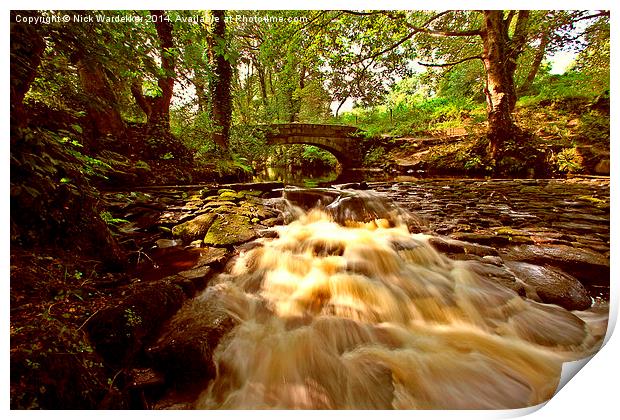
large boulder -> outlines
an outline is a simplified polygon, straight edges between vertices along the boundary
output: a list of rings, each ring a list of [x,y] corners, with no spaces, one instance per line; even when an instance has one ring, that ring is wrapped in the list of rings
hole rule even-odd
[[[526,296],[526,291],[522,282],[513,274],[503,267],[476,261],[465,261],[460,264],[462,264],[478,275],[494,283],[510,289],[514,291],[521,296]]]
[[[164,373],[169,379],[182,382],[202,380],[206,380],[215,376],[215,366],[213,362],[213,353],[222,338],[236,325],[236,321],[230,316],[223,306],[222,291],[221,285],[208,288],[199,296],[187,302],[169,322],[154,345],[148,349],[148,353],[156,368]]]
[[[257,237],[257,233],[252,227],[250,219],[244,216],[235,214],[219,214],[217,218],[211,225],[203,240],[206,245],[219,247],[237,245],[253,239]]]
[[[216,218],[216,214],[210,213],[202,214],[190,220],[172,228],[172,232],[173,236],[179,238],[188,243],[198,239],[202,239],[209,229]]]
[[[135,357],[139,355],[146,340],[154,335],[167,319],[171,317],[181,306],[187,297],[182,287],[171,279],[163,279],[163,280],[143,285],[137,285],[126,292],[126,298],[99,311],[86,323],[86,329],[93,344],[98,353],[111,365],[118,366],[131,362]]]
[[[586,284],[609,286],[610,274],[610,268],[609,259],[603,255],[591,250],[563,245],[545,245],[541,246],[531,245],[524,245],[513,247],[501,256],[506,260],[511,260],[525,262],[540,265],[547,265],[555,267],[577,278],[581,283]]]
[[[555,304],[563,307],[568,310],[584,310],[590,307],[592,302],[589,293],[581,283],[575,278],[556,269],[531,264],[522,262],[506,262],[506,264],[519,279],[533,288],[537,296],[528,296],[532,298],[538,297],[544,303]]]

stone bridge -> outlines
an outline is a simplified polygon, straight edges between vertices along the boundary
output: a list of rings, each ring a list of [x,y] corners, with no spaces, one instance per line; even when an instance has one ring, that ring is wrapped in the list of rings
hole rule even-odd
[[[362,160],[359,134],[360,130],[355,127],[338,125],[314,124],[288,123],[290,124],[275,124],[260,126],[264,128],[265,135],[268,144],[272,145],[289,144],[305,144],[317,146],[328,151],[334,155],[344,168],[360,167]]]

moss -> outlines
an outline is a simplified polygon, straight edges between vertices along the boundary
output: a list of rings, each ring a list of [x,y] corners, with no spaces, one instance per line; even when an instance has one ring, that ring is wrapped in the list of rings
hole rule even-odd
[[[240,193],[230,190],[226,190],[219,194],[219,199],[222,200],[226,200],[235,201],[240,199],[244,197],[243,192],[238,192]]]
[[[502,227],[495,230],[495,232],[500,235],[508,235],[512,236],[521,235],[522,233],[521,231],[513,229],[509,227]]]
[[[579,200],[582,200],[587,201],[593,204],[600,209],[605,210],[609,210],[610,206],[610,205],[609,201],[601,199],[591,196],[582,195],[582,196],[575,197]]]
[[[205,236],[203,241],[206,245],[221,246],[233,245],[245,242],[255,238],[257,233],[251,228],[251,220],[247,217],[235,214],[220,215],[212,224]]]
[[[173,236],[181,239],[185,242],[191,242],[202,237],[209,229],[216,217],[216,215],[211,213],[206,213],[172,228],[172,232]]]
[[[520,189],[520,193],[523,194],[539,194],[542,192],[542,188],[538,186],[525,186]]]
[[[245,197],[250,196],[252,196],[257,197],[262,195],[262,191],[256,190],[243,190],[239,192],[242,193]]]

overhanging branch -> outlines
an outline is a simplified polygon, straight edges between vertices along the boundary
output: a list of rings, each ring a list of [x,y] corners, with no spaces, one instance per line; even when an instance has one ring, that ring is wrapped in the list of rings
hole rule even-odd
[[[421,27],[417,27],[405,22],[405,23],[411,30],[411,32],[393,44],[376,53],[366,57],[364,57],[353,63],[353,65],[358,64],[368,59],[373,59],[395,49],[415,36],[416,34],[424,32],[432,35],[443,36],[464,36],[481,35],[481,30],[458,32],[431,30],[424,27],[429,25],[434,21],[451,12],[448,10],[439,13],[433,16],[423,23]],[[391,19],[403,19],[389,12],[384,14]]]
[[[478,60],[483,60],[483,57],[480,55],[476,55],[478,56],[473,56],[465,58],[462,59],[454,62],[448,63],[438,64],[440,63],[428,63],[418,62],[418,64],[423,66],[430,67],[452,67],[467,61],[475,60],[480,59]]]

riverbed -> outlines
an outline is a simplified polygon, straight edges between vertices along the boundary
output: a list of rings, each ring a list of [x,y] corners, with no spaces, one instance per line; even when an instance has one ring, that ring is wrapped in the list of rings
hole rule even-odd
[[[116,216],[129,220],[123,228],[139,250],[134,275],[146,283],[179,284],[190,299],[152,340],[149,353],[159,389],[148,398],[147,407],[164,408],[508,408],[541,402],[552,392],[557,375],[555,369],[521,377],[517,371],[579,357],[596,350],[605,333],[609,294],[609,180],[604,178],[543,179],[427,179],[401,178],[388,181],[352,183],[314,189],[298,189],[276,184],[252,185],[158,187],[140,191],[132,204],[120,204],[118,193],[109,193]],[[496,398],[463,395],[448,402],[441,400],[441,387],[420,384],[399,370],[423,356],[413,338],[402,338],[416,330],[427,337],[434,353],[441,347],[434,323],[452,327],[467,323],[464,339],[480,329],[489,336],[467,351],[483,352],[500,344],[500,359],[481,361],[481,366],[504,366],[517,352],[509,340],[518,339],[530,367],[514,364],[506,382],[497,383],[468,369],[471,364],[459,365],[444,359],[440,376],[467,385],[469,377],[477,378],[474,387],[497,393]],[[333,343],[346,341],[356,348],[380,345],[381,353],[350,354],[352,362],[342,362],[343,353],[313,354],[344,375],[334,383],[320,379],[326,373],[296,371],[304,351],[324,340],[326,320],[335,317],[358,331],[354,339],[332,336]],[[237,362],[252,359],[291,362],[291,372],[281,364],[264,373]],[[207,229],[181,233],[179,227],[199,218],[227,233],[217,238]],[[224,366],[236,372],[233,376],[256,388],[233,384],[221,373]],[[361,370],[366,373],[351,383],[346,369]],[[280,384],[273,374],[289,375],[292,386]],[[280,356],[266,349],[278,341],[284,346]],[[369,400],[362,397],[374,387],[385,390]],[[402,334],[380,326],[408,325]],[[410,352],[402,361],[392,347]],[[307,330],[307,345],[294,339]],[[433,273],[431,283],[423,282],[422,272]],[[283,355],[301,351],[298,362]],[[271,335],[275,329],[283,334],[281,342]],[[502,309],[490,316],[488,304]],[[417,278],[415,291],[405,285]],[[450,344],[445,344],[447,352],[459,351]],[[315,203],[324,210],[313,216]],[[248,346],[257,346],[257,353],[248,353]],[[368,357],[384,360],[377,366]],[[417,392],[426,392],[428,398],[418,398]]]

